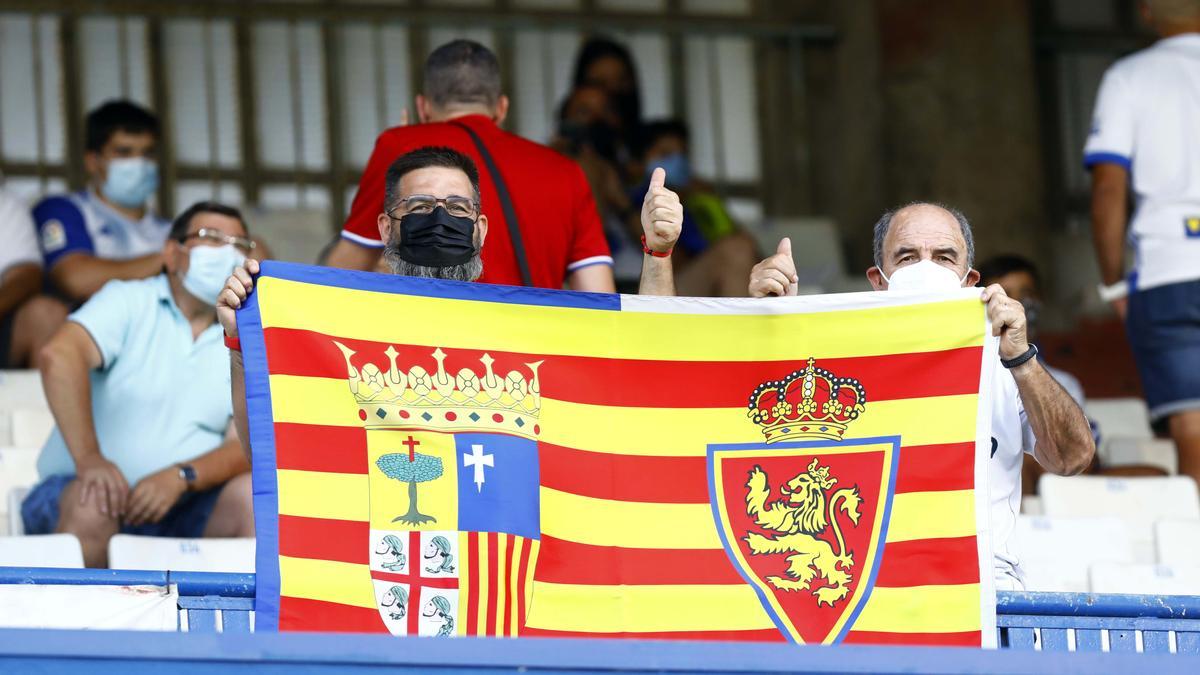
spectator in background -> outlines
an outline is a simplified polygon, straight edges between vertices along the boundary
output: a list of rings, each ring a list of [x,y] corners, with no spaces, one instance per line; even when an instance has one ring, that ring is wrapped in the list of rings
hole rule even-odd
[[[1102,279],[1101,297],[1111,303],[1125,322],[1153,423],[1158,431],[1168,430],[1177,447],[1180,473],[1200,481],[1200,129],[1197,104],[1200,99],[1200,0],[1145,0],[1141,5],[1143,17],[1162,39],[1152,46],[1118,61],[1105,73],[1097,97],[1091,132],[1086,144],[1084,163],[1091,171],[1093,236]],[[1136,267],[1124,281],[1124,244],[1127,232],[1135,248]],[[1137,203],[1132,220],[1127,219],[1130,180]]]
[[[612,136],[609,142],[597,148],[605,158],[612,162],[622,170],[622,179],[640,180],[640,174],[631,171],[632,151],[641,122],[641,106],[639,86],[635,64],[629,50],[623,45],[605,37],[595,37],[588,40],[581,48],[574,67],[573,90],[595,87],[607,94],[614,113],[611,123]]]
[[[744,295],[746,279],[758,258],[756,242],[735,223],[711,185],[695,177],[689,156],[689,131],[682,120],[670,119],[648,123],[640,130],[639,163],[642,179],[640,185],[631,192],[632,203],[640,203],[645,195],[650,175],[655,168],[664,168],[668,186],[681,195],[684,208],[683,230],[678,247],[681,251],[676,256],[676,285],[680,295],[737,297]]]
[[[556,288],[603,292],[613,292],[612,262],[588,182],[577,164],[542,146],[500,129],[510,105],[501,88],[499,64],[494,54],[481,44],[458,39],[434,50],[425,64],[423,95],[416,97],[420,124],[390,128],[380,135],[361,181],[341,237],[327,258],[331,266],[364,270],[375,270],[385,243],[380,237],[377,220],[384,197],[386,168],[401,155],[424,146],[445,146],[466,154],[480,168],[482,201],[490,227],[489,245],[484,249],[482,282]],[[510,234],[510,227],[519,231],[519,243]],[[492,166],[502,174],[503,190]],[[509,218],[509,203],[516,222]]]
[[[73,305],[85,301],[110,280],[126,280],[146,278],[159,272],[163,265],[162,249],[170,224],[152,212],[149,204],[158,186],[156,154],[160,131],[157,118],[144,108],[127,101],[111,101],[88,113],[85,125],[85,167],[89,182],[87,189],[77,193],[47,197],[35,206],[33,214],[39,233],[45,268],[55,289]]]
[[[88,567],[107,565],[107,542],[116,533],[186,537],[253,536],[249,466],[231,423],[229,358],[216,317],[215,303],[227,277],[254,248],[238,210],[212,202],[200,202],[186,210],[175,220],[161,254],[164,271],[148,279],[111,281],[75,312],[42,351],[42,382],[57,426],[38,458],[40,482],[22,503],[26,533],[68,532],[79,537]]]
[[[41,256],[31,215],[26,206],[8,193],[0,190],[0,241],[4,244],[0,249],[0,369],[11,368],[37,367],[37,352],[65,319],[68,310],[61,302],[38,294],[42,288]]]

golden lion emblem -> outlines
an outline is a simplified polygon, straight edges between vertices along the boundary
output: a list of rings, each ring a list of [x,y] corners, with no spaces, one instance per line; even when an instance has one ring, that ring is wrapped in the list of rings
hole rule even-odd
[[[838,481],[829,475],[828,467],[819,467],[819,460],[814,458],[807,471],[799,474],[779,487],[780,499],[767,504],[771,491],[766,473],[757,465],[749,472],[746,500],[747,512],[760,527],[777,535],[772,537],[751,531],[744,539],[754,555],[788,554],[786,576],[767,576],[766,581],[776,588],[785,591],[809,590],[813,580],[819,576],[829,584],[812,591],[819,608],[823,602],[831,607],[848,596],[854,554],[847,550],[836,515],[839,508],[857,528],[861,499],[857,487],[838,489],[827,500],[827,493]],[[834,551],[831,544],[814,536],[823,533],[831,526],[839,549]]]

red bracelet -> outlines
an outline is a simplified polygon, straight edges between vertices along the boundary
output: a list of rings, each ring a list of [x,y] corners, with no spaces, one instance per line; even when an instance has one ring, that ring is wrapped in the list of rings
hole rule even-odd
[[[664,252],[655,251],[649,248],[647,244],[645,235],[642,235],[641,240],[644,253],[659,258],[665,258],[670,256],[673,250],[673,247]]]
[[[241,352],[240,338],[236,337],[233,337],[226,334],[224,336],[224,343],[226,347],[233,351]]]

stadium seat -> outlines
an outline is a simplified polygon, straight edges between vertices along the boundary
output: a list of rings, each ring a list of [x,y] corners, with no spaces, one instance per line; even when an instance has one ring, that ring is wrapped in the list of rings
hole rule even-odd
[[[53,534],[44,535],[0,537],[0,566],[78,568],[83,568],[83,556],[79,540],[73,534]]]
[[[1169,475],[1176,475],[1178,471],[1178,456],[1174,442],[1168,439],[1138,438],[1124,436],[1106,437],[1102,441],[1103,450],[1100,459],[1102,467],[1114,467],[1140,465],[1160,468]]]
[[[111,539],[109,545],[109,566],[114,569],[125,569],[253,573],[255,568],[255,542],[254,538],[200,539],[153,537],[119,534]]]
[[[55,422],[52,414],[48,408],[26,407],[20,407],[10,411],[12,445],[20,447],[42,447],[55,427]]]
[[[1148,410],[1144,401],[1137,398],[1114,398],[1110,399],[1088,399],[1085,408],[1087,416],[1096,422],[1099,427],[1102,439],[1109,437],[1144,438],[1149,439],[1154,437],[1149,424]]]
[[[4,504],[7,508],[6,519],[7,523],[7,532],[8,536],[20,536],[25,534],[25,530],[21,513],[21,505],[25,498],[29,492],[30,488],[26,487],[15,487],[9,491],[5,500]]]
[[[1093,565],[1089,573],[1091,592],[1098,593],[1149,594],[1156,595],[1200,595],[1200,565],[1175,565],[1129,564],[1106,562]]]
[[[7,410],[24,407],[48,407],[43,391],[40,373],[35,370],[0,370],[0,409]]]
[[[1156,548],[1157,562],[1166,565],[1200,565],[1200,520],[1159,520],[1154,525],[1154,532]]]
[[[11,516],[20,514],[13,513],[11,495],[15,489],[26,489],[36,484],[38,477],[36,466],[38,450],[31,448],[22,448],[0,447],[0,521],[12,523]],[[14,531],[10,525],[7,529],[8,534],[20,534],[20,531]],[[19,524],[19,516],[16,523]],[[23,500],[24,491],[21,496]]]
[[[1024,495],[1021,501],[1021,514],[1025,515],[1034,516],[1043,515],[1044,509],[1040,497],[1033,495]]]
[[[1026,589],[1033,591],[1086,592],[1089,586],[1088,571],[1092,564],[1103,561],[1127,563],[1134,561],[1126,524],[1116,518],[1058,518],[1018,515],[1011,543],[1011,549],[1018,559],[1025,578]]]
[[[1195,482],[1189,476],[1119,478],[1095,476],[1063,477],[1045,473],[1039,480],[1039,493],[1043,502],[1045,514],[1051,517],[1111,516],[1126,522],[1134,553],[1134,562],[1151,563],[1155,561],[1153,523],[1162,519],[1200,519],[1200,503]]]

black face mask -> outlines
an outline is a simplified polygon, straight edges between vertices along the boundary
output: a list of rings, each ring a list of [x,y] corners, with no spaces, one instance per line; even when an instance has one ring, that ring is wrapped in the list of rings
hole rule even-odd
[[[440,204],[430,213],[405,215],[399,219],[401,239],[396,255],[410,263],[430,267],[446,267],[469,262],[477,252],[474,242],[475,221],[469,218],[451,216]]]

